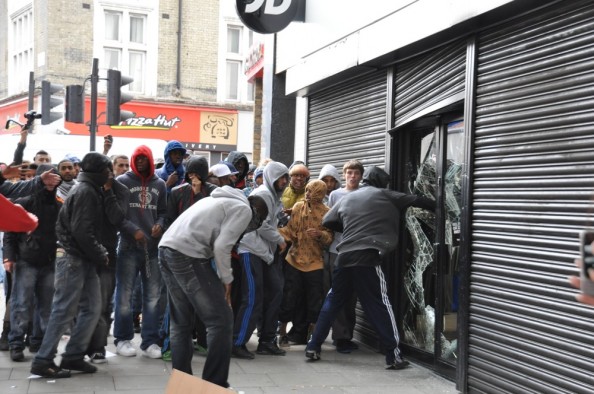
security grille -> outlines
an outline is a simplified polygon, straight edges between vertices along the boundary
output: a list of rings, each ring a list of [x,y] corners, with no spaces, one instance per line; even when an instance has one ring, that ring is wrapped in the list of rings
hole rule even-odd
[[[583,227],[592,226],[592,199],[594,186],[594,9],[590,0],[565,2],[481,34],[479,43],[473,197],[468,383],[469,392],[556,393],[594,393],[594,312],[576,303],[567,283],[567,276],[576,273],[572,262],[578,253],[578,233]]]

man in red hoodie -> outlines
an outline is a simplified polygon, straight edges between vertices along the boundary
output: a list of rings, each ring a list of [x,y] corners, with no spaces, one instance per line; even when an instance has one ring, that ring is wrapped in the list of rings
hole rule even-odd
[[[167,191],[165,182],[155,174],[154,162],[152,152],[148,147],[143,145],[136,149],[131,158],[131,170],[116,179],[130,189],[130,197],[127,215],[121,228],[120,239],[116,268],[115,315],[114,334],[117,354],[128,357],[135,356],[137,353],[150,358],[161,358],[159,327],[164,311],[165,301],[157,255],[158,251],[157,247],[166,225],[166,197]],[[143,289],[142,311],[143,321],[141,333],[142,341],[138,350],[132,342],[134,331],[131,303],[134,280],[139,272]]]

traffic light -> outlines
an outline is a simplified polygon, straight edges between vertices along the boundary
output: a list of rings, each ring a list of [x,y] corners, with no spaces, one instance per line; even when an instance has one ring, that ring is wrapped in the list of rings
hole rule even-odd
[[[64,99],[52,96],[63,89],[63,85],[53,84],[48,81],[44,80],[42,83],[41,108],[41,115],[42,113],[41,124],[46,125],[51,123],[59,119],[63,116],[63,112],[52,111],[52,109],[62,104]]]
[[[122,76],[120,71],[112,69],[108,70],[107,93],[107,117],[106,125],[117,125],[122,121],[130,118],[134,116],[134,113],[120,109],[120,105],[132,100],[133,96],[130,94],[121,92],[121,88],[133,82],[133,77]]]
[[[84,124],[84,108],[85,96],[84,87],[81,85],[69,85],[66,87],[65,106],[65,120],[69,122]]]

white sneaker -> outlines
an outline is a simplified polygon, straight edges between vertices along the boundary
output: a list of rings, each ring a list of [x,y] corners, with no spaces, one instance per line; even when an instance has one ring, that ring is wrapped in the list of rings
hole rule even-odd
[[[162,357],[161,348],[156,344],[152,344],[144,350],[140,349],[139,350],[142,356],[143,356],[154,359],[161,359]]]
[[[116,353],[123,356],[127,357],[131,357],[136,356],[136,349],[129,340],[119,341],[116,347]]]

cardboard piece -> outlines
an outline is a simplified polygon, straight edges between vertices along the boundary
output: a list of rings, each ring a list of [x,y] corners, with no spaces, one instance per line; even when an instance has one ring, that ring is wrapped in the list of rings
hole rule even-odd
[[[230,394],[230,390],[206,381],[192,375],[187,374],[178,370],[173,369],[165,391],[166,394]]]

